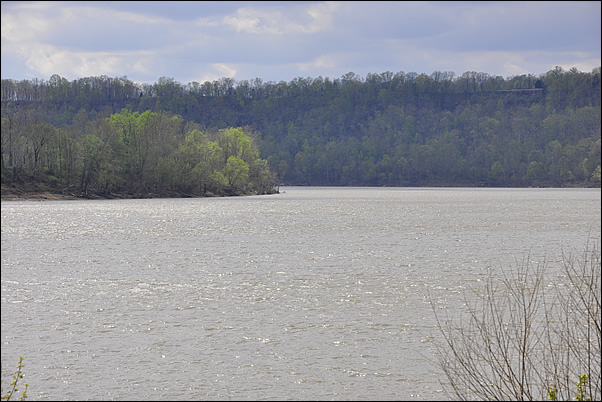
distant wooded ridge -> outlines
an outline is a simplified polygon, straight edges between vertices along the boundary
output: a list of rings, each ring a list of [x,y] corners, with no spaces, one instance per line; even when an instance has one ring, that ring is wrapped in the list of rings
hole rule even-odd
[[[351,72],[339,78],[296,78],[288,82],[265,82],[261,79],[237,81],[229,77],[210,82],[181,84],[172,78],[162,77],[154,84],[138,84],[124,77],[87,77],[70,81],[55,74],[48,80],[2,80],[2,183],[8,185],[27,180],[42,181],[49,179],[72,186],[72,174],[86,164],[85,138],[92,134],[100,140],[101,150],[113,152],[112,158],[144,151],[133,147],[148,143],[150,148],[177,149],[194,129],[206,136],[208,142],[215,142],[220,130],[242,130],[258,151],[257,159],[265,161],[264,171],[273,174],[277,183],[293,185],[376,186],[492,186],[599,187],[601,151],[600,68],[587,72],[557,68],[538,76],[530,74],[506,78],[468,71],[458,77],[449,71],[430,74],[384,72],[361,77]],[[137,177],[132,176],[134,162],[122,158],[121,180],[103,182],[106,189],[125,183],[141,190],[158,187],[158,172],[162,171],[161,186],[173,186],[177,175],[182,184],[181,157],[178,153],[153,154],[150,150]],[[158,127],[148,124],[140,129],[140,145],[109,127],[105,134],[90,129],[115,119],[115,115],[140,116],[146,112],[160,115],[162,119],[181,119],[182,124],[167,139],[150,133]],[[68,156],[58,144],[60,136],[68,137],[73,150]],[[49,129],[43,141],[39,137],[40,123]],[[200,161],[193,158],[190,162],[200,175]],[[71,164],[72,173],[68,178],[63,175],[66,164]],[[219,178],[221,190],[228,188],[227,180]],[[197,188],[199,177],[193,175],[191,186]],[[104,178],[108,173],[101,170],[97,175]]]

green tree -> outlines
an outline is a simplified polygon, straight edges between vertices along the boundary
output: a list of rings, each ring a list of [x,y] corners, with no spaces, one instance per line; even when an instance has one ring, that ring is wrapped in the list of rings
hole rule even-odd
[[[249,166],[242,158],[233,155],[228,158],[225,168],[224,166],[223,174],[226,179],[229,186],[236,191],[241,190],[248,181]]]

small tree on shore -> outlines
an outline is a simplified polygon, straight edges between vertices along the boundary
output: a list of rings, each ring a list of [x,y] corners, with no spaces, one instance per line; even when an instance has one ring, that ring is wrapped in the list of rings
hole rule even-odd
[[[474,297],[465,296],[467,310],[465,315],[444,319],[432,303],[432,305],[443,340],[436,345],[438,362],[445,376],[442,384],[452,399],[467,400],[601,400],[601,270],[599,245],[592,247],[588,246],[580,257],[563,255],[562,270],[555,277],[550,277],[547,263],[533,264],[527,259],[509,274],[503,274],[499,278],[490,272],[482,289],[475,290]]]

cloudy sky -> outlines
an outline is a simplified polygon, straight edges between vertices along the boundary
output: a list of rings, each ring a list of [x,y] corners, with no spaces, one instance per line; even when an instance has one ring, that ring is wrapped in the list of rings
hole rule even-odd
[[[91,76],[127,77],[136,82],[154,83],[161,77],[168,77],[182,83],[212,81],[226,76],[239,81],[260,78],[265,82],[290,81],[298,77],[329,77],[334,80],[351,71],[364,78],[368,73],[401,72],[432,73],[436,71],[452,71],[459,75],[469,70],[507,77],[524,74],[543,74],[556,66],[588,72],[601,65],[601,1],[538,2],[456,1],[397,2],[251,1],[228,2],[224,1],[191,2],[187,1],[69,1],[61,2],[1,1],[1,78],[19,80],[37,78],[46,80],[55,73],[70,80]]]

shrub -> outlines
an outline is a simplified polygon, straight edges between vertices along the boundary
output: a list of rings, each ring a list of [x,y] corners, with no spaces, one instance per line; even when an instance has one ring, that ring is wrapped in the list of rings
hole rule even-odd
[[[547,263],[533,265],[528,259],[509,275],[502,274],[500,279],[490,273],[482,289],[477,289],[474,298],[465,297],[467,310],[465,315],[444,320],[431,303],[444,341],[436,343],[438,362],[446,378],[441,383],[451,396],[463,400],[571,400],[601,400],[601,280],[600,249],[598,245],[587,248],[580,258],[563,255],[561,274],[553,278],[547,276]]]

